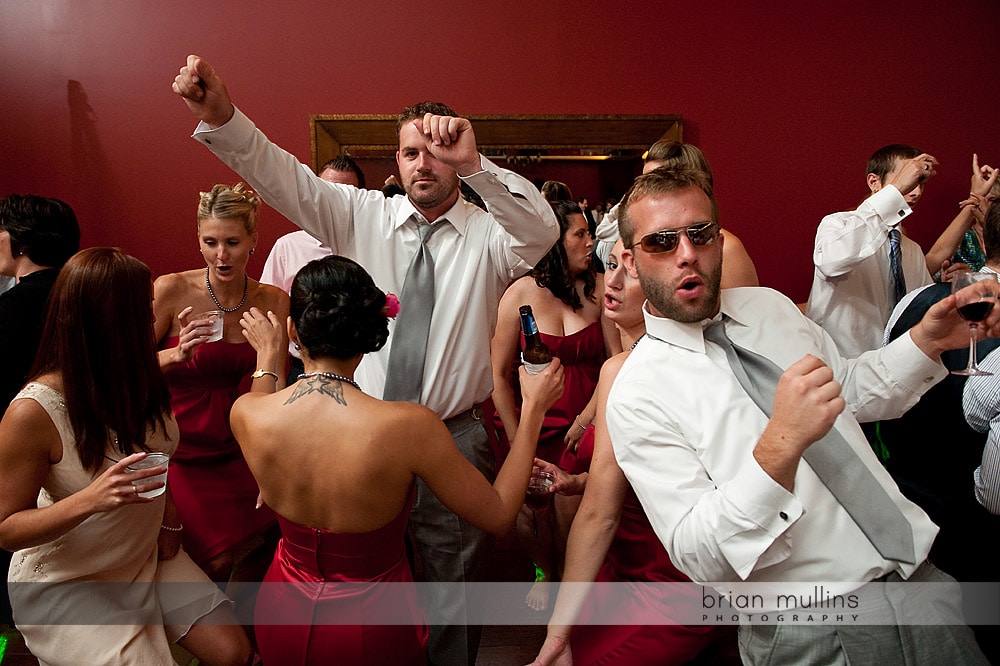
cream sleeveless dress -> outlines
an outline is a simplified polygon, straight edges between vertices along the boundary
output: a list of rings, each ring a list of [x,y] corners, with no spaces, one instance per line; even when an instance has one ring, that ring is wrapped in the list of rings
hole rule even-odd
[[[92,515],[70,531],[48,543],[13,553],[8,579],[15,622],[29,649],[42,664],[173,665],[168,643],[182,638],[197,619],[228,600],[182,550],[172,560],[158,561],[157,542],[167,497],[163,494],[151,503],[135,504]],[[61,461],[52,466],[39,494],[38,507],[49,506],[88,486],[95,477],[113,463],[107,461],[95,475],[82,468],[62,394],[45,385],[31,382],[14,399],[33,399],[44,408],[58,430],[64,448]],[[151,450],[172,453],[180,437],[172,417],[167,423],[167,433],[155,432],[146,441]],[[110,449],[107,454],[115,459],[121,455]]]

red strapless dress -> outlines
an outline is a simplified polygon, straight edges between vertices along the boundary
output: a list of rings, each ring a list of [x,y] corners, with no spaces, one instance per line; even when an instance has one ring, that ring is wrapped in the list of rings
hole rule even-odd
[[[562,397],[547,411],[543,423],[536,453],[537,457],[558,464],[565,449],[564,437],[578,415],[590,400],[596,387],[605,357],[604,340],[600,320],[568,336],[558,336],[541,333],[542,340],[549,348],[552,354],[560,359],[563,365],[565,377],[565,387]],[[510,449],[499,416],[495,414],[494,418],[501,449],[504,453]],[[511,374],[516,400],[519,408],[521,400],[516,371]],[[523,348],[524,340],[522,334],[519,346]]]
[[[174,368],[166,376],[171,395],[171,406],[180,430],[180,443],[168,467],[168,484],[184,528],[182,545],[196,563],[202,564],[248,537],[263,530],[275,522],[274,513],[268,508],[255,509],[259,490],[230,428],[229,422],[230,410],[237,397],[249,388],[249,376],[256,368],[256,353],[249,343],[231,343],[219,341],[199,345],[190,361]],[[176,347],[179,338],[169,337],[164,348]]]
[[[283,536],[257,598],[255,610],[255,633],[263,664],[297,666],[309,664],[395,665],[426,664],[427,631],[404,548],[404,538],[413,498],[411,493],[410,500],[398,516],[382,527],[367,533],[335,533],[307,527],[278,517]]]
[[[570,643],[575,665],[617,665],[656,666],[688,663],[711,645],[724,641],[731,641],[735,652],[735,631],[733,627],[715,626],[688,626],[657,622],[670,622],[670,590],[615,585],[595,587],[579,616],[578,627],[571,634]],[[602,566],[595,580],[600,583],[650,582],[655,583],[690,582],[688,578],[674,566],[651,526],[634,492],[630,487],[624,502],[619,526]],[[604,618],[636,618],[635,625],[598,624],[587,625],[587,621],[598,616]]]

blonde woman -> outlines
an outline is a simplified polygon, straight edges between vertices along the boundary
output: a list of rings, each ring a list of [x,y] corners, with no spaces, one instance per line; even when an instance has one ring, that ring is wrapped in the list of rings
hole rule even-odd
[[[256,353],[244,336],[238,320],[252,307],[272,312],[282,321],[288,316],[288,294],[275,287],[258,283],[246,274],[246,265],[258,242],[256,223],[260,198],[242,184],[214,186],[211,191],[201,193],[197,216],[198,243],[205,267],[159,277],[154,284],[155,334],[159,344],[159,360],[170,387],[171,405],[180,429],[180,446],[171,461],[169,479],[184,532],[184,547],[213,580],[228,580],[241,553],[260,541],[260,536],[274,524],[274,514],[266,507],[256,508],[258,489],[229,426],[229,409],[240,394],[248,390],[252,375],[261,369],[278,375],[279,385],[284,386],[285,367],[256,368]],[[223,328],[221,340],[210,342],[211,318],[197,316],[208,311],[222,312]]]

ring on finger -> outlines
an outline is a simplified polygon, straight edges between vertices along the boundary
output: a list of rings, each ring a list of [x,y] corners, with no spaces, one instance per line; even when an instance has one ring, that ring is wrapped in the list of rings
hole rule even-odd
[[[134,482],[131,484],[132,488],[133,494],[138,494],[137,488]]]

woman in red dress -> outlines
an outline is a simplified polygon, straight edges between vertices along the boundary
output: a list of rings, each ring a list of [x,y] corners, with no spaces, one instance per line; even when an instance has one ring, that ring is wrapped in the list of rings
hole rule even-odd
[[[381,349],[388,336],[387,299],[360,265],[345,257],[331,256],[308,263],[294,279],[288,335],[300,347],[306,372],[290,387],[272,393],[286,348],[280,333],[285,321],[252,308],[242,323],[258,353],[257,365],[267,371],[232,408],[232,426],[266,502],[278,515],[283,536],[256,602],[255,629],[264,664],[425,664],[426,632],[404,546],[404,535],[419,476],[447,508],[479,528],[501,535],[509,529],[524,498],[543,414],[562,392],[562,371],[558,360],[538,376],[521,375],[524,398],[520,428],[493,486],[460,454],[443,422],[425,406],[406,402],[386,402],[364,394],[352,379],[363,354]]]
[[[598,294],[603,293],[603,278],[592,266],[593,239],[578,204],[572,201],[552,202],[561,230],[561,238],[531,272],[513,283],[501,299],[495,333],[491,346],[494,388],[492,396],[499,434],[510,441],[518,429],[518,388],[515,373],[524,341],[520,331],[519,306],[530,305],[543,341],[562,362],[566,376],[566,388],[562,398],[546,414],[538,447],[538,458],[557,464],[567,447],[574,451],[585,427],[593,418],[593,396],[602,364],[607,355]],[[538,571],[536,583],[525,600],[534,610],[544,610],[548,604],[548,581],[558,578],[567,533],[579,498],[557,495],[553,510],[523,510],[518,520],[518,532],[525,549],[535,562]]]
[[[155,334],[160,346],[159,359],[170,389],[172,409],[180,429],[180,444],[169,465],[169,482],[184,531],[183,547],[214,581],[228,581],[241,555],[260,543],[261,536],[274,522],[274,514],[266,507],[257,508],[258,489],[229,427],[230,406],[246,388],[255,369],[256,355],[238,324],[243,312],[254,306],[283,318],[288,314],[288,295],[278,288],[258,283],[246,274],[246,264],[257,243],[256,221],[260,198],[242,185],[215,185],[210,192],[201,193],[197,217],[199,245],[206,267],[162,276],[154,283]],[[211,311],[220,312],[223,322],[222,339],[210,342],[210,320],[198,314]]]

